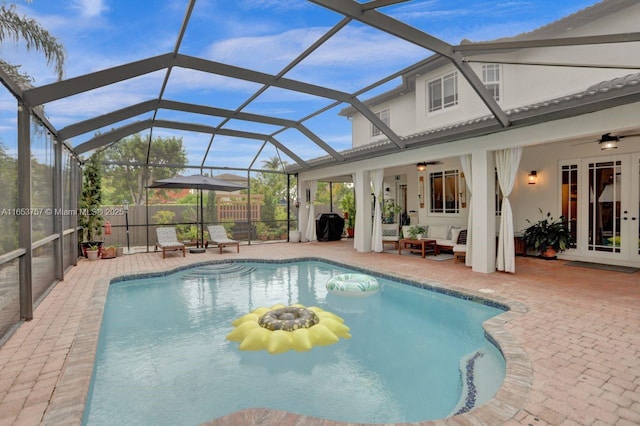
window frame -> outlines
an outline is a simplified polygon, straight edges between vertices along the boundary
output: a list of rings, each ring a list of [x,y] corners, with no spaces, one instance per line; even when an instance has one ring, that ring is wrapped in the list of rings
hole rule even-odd
[[[390,108],[385,108],[375,113],[375,115],[388,127],[390,127]],[[375,137],[383,135],[382,131],[371,122],[371,137]]]
[[[437,78],[427,81],[426,86],[426,107],[428,113],[433,113],[457,106],[459,103],[458,71],[452,71]],[[453,85],[453,93],[447,94],[448,88],[447,83],[451,81]],[[438,99],[431,96],[437,91]],[[446,99],[451,98],[450,101]]]
[[[502,68],[500,64],[483,64],[481,71],[481,79],[484,85],[492,94],[493,98],[496,102],[500,102],[502,97]],[[493,73],[493,78],[489,78],[489,73]]]
[[[429,216],[459,216],[462,210],[461,203],[461,173],[460,169],[452,168],[454,169],[444,169],[431,171],[427,173],[428,181],[428,202],[427,211]],[[434,206],[435,202],[434,198],[438,194],[442,195],[441,207]],[[453,188],[451,192],[447,191],[447,182],[453,182]],[[447,195],[452,195],[453,199],[448,202],[444,200]],[[435,185],[442,185],[439,189],[434,188]]]

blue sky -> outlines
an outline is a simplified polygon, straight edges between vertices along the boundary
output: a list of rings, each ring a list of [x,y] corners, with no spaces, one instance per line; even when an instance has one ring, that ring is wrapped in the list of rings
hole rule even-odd
[[[188,0],[34,0],[18,3],[19,10],[41,22],[67,49],[66,79],[79,75],[173,51]],[[180,49],[181,53],[275,74],[343,17],[304,0],[198,0]],[[380,11],[453,44],[457,44],[464,38],[477,41],[490,40],[529,31],[594,4],[597,0],[538,0],[524,1],[427,0],[402,3]],[[426,57],[432,53],[355,22],[351,23],[285,77],[348,92],[353,92]],[[59,129],[72,123],[140,102],[158,97],[165,72],[157,72],[152,74],[48,104],[45,109],[51,122]],[[253,83],[182,69],[173,69],[164,98],[234,110],[262,86]],[[331,102],[271,87],[244,111],[297,120]],[[213,151],[205,164],[214,166],[247,167],[263,143],[258,141],[216,136]],[[336,114],[345,104],[305,123],[337,151],[351,147],[350,122]],[[0,52],[2,56],[23,65],[22,69],[34,77],[36,86],[53,82],[56,76],[37,53],[25,53],[24,47],[3,43]],[[199,165],[210,135],[156,128],[154,136],[183,136],[191,164]],[[296,131],[287,131],[276,136],[304,159],[321,156],[325,153]],[[157,118],[181,121],[197,121],[216,126],[220,118],[195,119],[189,114],[161,111]],[[224,127],[268,134],[278,129],[272,126],[231,121]],[[70,141],[74,146],[89,139],[93,135],[87,133]],[[268,145],[258,161],[273,156],[276,152]],[[148,118],[149,114],[116,125]],[[384,86],[385,91],[400,82],[396,81]]]

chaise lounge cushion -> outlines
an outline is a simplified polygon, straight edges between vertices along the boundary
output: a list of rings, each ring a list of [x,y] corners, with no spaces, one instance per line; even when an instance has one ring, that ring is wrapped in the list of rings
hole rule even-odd
[[[222,251],[223,247],[230,246],[237,246],[237,251],[239,254],[239,242],[235,240],[228,238],[226,230],[223,225],[211,225],[207,227],[209,234],[210,242],[218,246],[220,254]]]

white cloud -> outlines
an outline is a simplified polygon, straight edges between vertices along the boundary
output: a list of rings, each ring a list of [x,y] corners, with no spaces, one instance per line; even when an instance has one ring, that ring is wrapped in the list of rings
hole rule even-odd
[[[106,6],[104,5],[102,0],[74,0],[73,4],[75,8],[79,9],[82,16],[86,18],[92,18],[101,15],[103,11],[107,10]]]

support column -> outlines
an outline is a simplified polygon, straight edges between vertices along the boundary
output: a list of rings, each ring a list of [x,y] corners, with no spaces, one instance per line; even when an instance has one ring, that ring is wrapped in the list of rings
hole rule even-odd
[[[371,249],[372,216],[371,203],[371,189],[370,174],[368,170],[356,171],[355,193],[356,213],[356,217],[354,241],[354,248],[359,252],[369,252]]]
[[[19,100],[17,117],[18,135],[18,203],[17,207],[23,211],[29,212],[31,208],[31,142],[30,138],[31,112],[30,108]],[[33,316],[32,273],[32,237],[31,214],[18,215],[19,247],[27,252],[19,259],[20,311],[20,318],[26,320],[31,320]]]
[[[53,211],[54,213],[52,218],[54,227],[54,232],[59,237],[54,243],[54,271],[56,280],[64,280],[64,247],[63,222],[64,216],[61,214],[55,214],[55,212],[61,212],[63,208],[63,193],[62,189],[63,183],[62,144],[62,143],[54,137],[52,137],[54,145],[54,170],[53,193]]]
[[[70,187],[71,191],[70,198],[70,206],[77,211],[81,186],[80,175],[81,177],[80,166],[76,158],[74,157],[71,162],[70,170],[71,176],[71,182]],[[78,246],[81,238],[78,232],[78,218],[77,214],[71,217],[71,226],[74,230],[73,234],[71,234],[72,242],[71,250],[72,260],[72,264],[76,267],[79,255]]]
[[[471,214],[473,214],[472,257],[472,271],[486,273],[495,273],[496,263],[496,229],[495,206],[495,161],[493,152],[486,151],[472,152],[472,191],[473,201]]]

